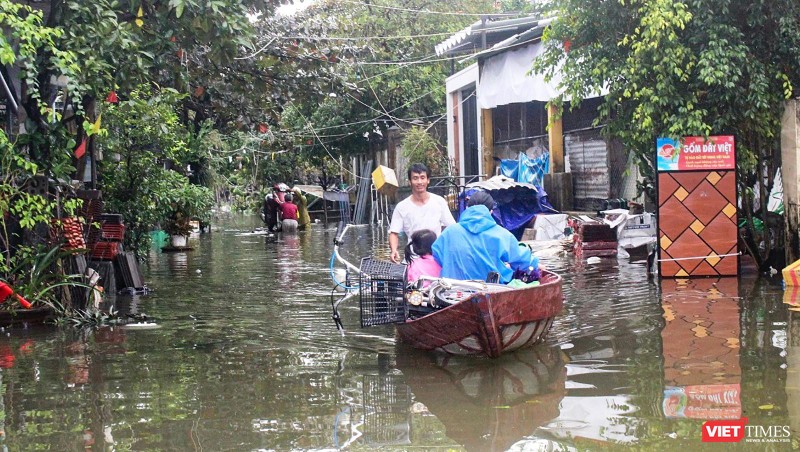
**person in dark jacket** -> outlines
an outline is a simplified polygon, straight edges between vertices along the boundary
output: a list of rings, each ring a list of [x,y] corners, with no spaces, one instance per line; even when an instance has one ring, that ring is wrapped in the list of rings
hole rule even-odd
[[[278,229],[278,218],[279,204],[275,200],[274,194],[269,194],[265,196],[264,206],[263,204],[264,221],[269,231],[273,232]]]
[[[516,269],[528,271],[531,266],[537,265],[529,248],[525,246],[521,246],[512,233],[497,224],[491,214],[495,206],[495,202],[489,193],[482,191],[477,191],[467,200],[467,207],[456,224],[445,229],[432,246],[434,259],[442,266],[441,277],[465,280],[485,280],[490,272],[497,272],[500,276],[499,282],[504,284],[510,282]]]

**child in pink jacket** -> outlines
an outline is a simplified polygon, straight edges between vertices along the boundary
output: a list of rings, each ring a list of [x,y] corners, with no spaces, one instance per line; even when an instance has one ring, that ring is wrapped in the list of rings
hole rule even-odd
[[[441,267],[433,257],[431,248],[433,243],[437,237],[433,231],[426,229],[422,229],[413,233],[405,249],[405,259],[408,263],[407,280],[409,284],[416,282],[420,276],[440,277]],[[429,281],[424,284],[425,287],[431,283]]]

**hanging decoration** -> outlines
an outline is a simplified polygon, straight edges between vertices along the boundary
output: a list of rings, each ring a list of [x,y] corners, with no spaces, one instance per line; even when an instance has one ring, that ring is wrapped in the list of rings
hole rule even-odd
[[[100,132],[101,126],[101,120],[102,114],[103,113],[99,114],[91,129],[92,133],[93,134],[97,134]]]
[[[79,146],[75,149],[74,154],[74,155],[76,159],[80,159],[85,155],[86,151],[86,139],[83,139]]]

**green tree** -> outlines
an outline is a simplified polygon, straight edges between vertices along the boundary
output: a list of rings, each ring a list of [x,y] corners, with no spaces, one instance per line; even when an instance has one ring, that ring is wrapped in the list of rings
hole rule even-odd
[[[308,95],[293,102],[283,112],[281,126],[290,131],[288,139],[307,150],[310,145],[314,153],[336,158],[340,155],[365,152],[369,146],[365,137],[378,133],[386,137],[386,129],[396,124],[403,128],[411,127],[413,120],[431,122],[442,118],[445,113],[445,87],[443,81],[450,73],[451,63],[435,55],[434,46],[454,32],[478,20],[481,13],[499,12],[490,1],[473,1],[453,0],[434,4],[423,0],[410,0],[400,4],[386,0],[360,3],[333,1],[318,3],[297,16],[294,34],[299,48],[312,47],[316,55],[328,62],[333,73],[329,86],[321,86],[317,95]]]
[[[199,78],[207,69],[223,80],[235,58],[252,46],[253,28],[250,18],[258,14],[270,14],[276,2],[259,0],[218,0],[207,2],[188,0],[157,2],[100,0],[91,2],[51,0],[37,4],[37,9],[3,0],[0,6],[2,24],[11,31],[2,42],[2,64],[21,67],[21,80],[18,118],[26,125],[17,145],[20,153],[25,152],[47,172],[69,160],[77,139],[64,129],[76,123],[80,131],[85,111],[94,120],[96,100],[105,98],[109,90],[117,90],[123,98],[141,83],[153,82],[201,97],[202,85],[189,82]],[[215,117],[213,110],[224,111],[228,105],[241,105],[238,98],[219,96],[200,106],[189,97],[184,98],[185,108],[181,119],[199,124],[206,118]],[[7,81],[14,71],[8,66],[2,68]],[[51,111],[56,98],[61,98],[60,111]],[[241,93],[253,89],[246,85],[236,85]],[[62,80],[61,84],[52,84],[50,80]],[[235,85],[229,78],[224,83]]]
[[[402,145],[402,150],[405,157],[411,162],[420,162],[424,164],[431,170],[431,174],[440,176],[449,174],[448,161],[447,156],[444,150],[440,145],[425,129],[415,126],[405,132]]]
[[[604,89],[608,90],[598,121],[605,124],[605,134],[619,139],[637,157],[644,175],[651,181],[654,175],[654,138],[661,136],[677,138],[690,135],[733,134],[737,136],[737,156],[744,213],[752,230],[755,201],[749,188],[759,182],[764,193],[764,180],[755,176],[763,172],[774,175],[775,163],[773,157],[779,145],[780,120],[785,99],[797,95],[800,84],[800,5],[793,0],[762,1],[742,3],[723,0],[695,0],[691,1],[645,0],[598,2],[587,0],[554,0],[552,13],[558,17],[544,35],[547,51],[533,63],[533,70],[551,74],[561,72],[565,98],[580,99]],[[760,263],[764,256],[756,252],[758,238],[750,236],[751,252]],[[766,213],[766,197],[762,197],[759,208]],[[773,241],[766,237],[767,251]]]
[[[99,143],[108,159],[103,160],[100,174],[108,211],[122,214],[126,224],[125,247],[135,252],[140,258],[146,254],[150,244],[149,232],[153,226],[164,223],[180,208],[192,216],[197,216],[210,208],[211,193],[206,189],[201,194],[197,189],[190,187],[188,177],[181,172],[187,160],[192,154],[188,146],[190,134],[181,122],[177,110],[181,96],[177,91],[168,88],[153,90],[145,85],[130,93],[130,98],[115,105],[109,105],[103,113],[109,124],[109,132]]]
[[[25,5],[17,4],[8,0],[0,0],[0,24],[7,32],[0,42],[0,70],[6,82],[11,80],[11,67],[18,69],[25,97],[11,101],[12,113],[17,113],[26,130],[16,142],[10,143],[18,155],[26,155],[41,166],[36,169],[54,177],[63,177],[71,171],[69,150],[76,144],[63,125],[61,112],[53,111],[52,104],[55,98],[54,87],[49,80],[67,80],[64,88],[69,91],[69,101],[79,102],[85,89],[77,81],[80,70],[76,54],[63,46],[60,39],[63,35],[63,29],[47,26],[44,21],[42,12]]]

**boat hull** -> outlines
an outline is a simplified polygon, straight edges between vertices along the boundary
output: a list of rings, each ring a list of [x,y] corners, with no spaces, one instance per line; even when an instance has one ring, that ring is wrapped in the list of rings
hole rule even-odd
[[[397,333],[401,340],[418,349],[443,352],[458,355],[484,355],[494,359],[504,353],[530,346],[544,340],[552,325],[554,319],[563,309],[562,279],[559,275],[544,271],[538,286],[508,291],[476,294],[458,303],[420,318],[397,324]]]
[[[29,309],[4,310],[0,310],[0,327],[4,327],[16,325],[29,324],[42,324],[54,318],[54,310],[48,306],[40,306]]]

